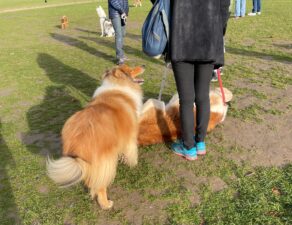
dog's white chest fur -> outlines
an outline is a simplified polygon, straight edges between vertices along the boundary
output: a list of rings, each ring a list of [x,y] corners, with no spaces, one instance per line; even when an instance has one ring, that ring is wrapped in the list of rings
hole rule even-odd
[[[120,86],[116,84],[113,84],[105,80],[104,80],[101,86],[96,89],[93,95],[93,99],[94,98],[102,93],[106,92],[115,91],[120,91],[124,93],[134,101],[136,108],[136,112],[137,116],[139,116],[141,115],[143,102],[142,99],[142,94],[134,90],[129,87],[124,86]]]

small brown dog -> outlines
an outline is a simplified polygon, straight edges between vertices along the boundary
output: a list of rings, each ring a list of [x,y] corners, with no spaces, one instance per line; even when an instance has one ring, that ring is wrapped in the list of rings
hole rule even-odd
[[[66,29],[67,28],[69,24],[67,16],[62,16],[61,21],[61,29]]]
[[[134,5],[135,7],[140,6],[141,8],[142,4],[142,0],[134,0]]]

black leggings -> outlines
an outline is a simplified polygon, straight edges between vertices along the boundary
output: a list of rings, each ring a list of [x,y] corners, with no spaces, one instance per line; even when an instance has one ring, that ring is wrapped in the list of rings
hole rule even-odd
[[[179,97],[180,107],[180,120],[183,144],[188,150],[194,146],[194,115],[193,110],[194,106],[193,104],[195,101],[196,107],[196,130],[195,141],[197,142],[204,141],[207,131],[208,124],[210,115],[210,107],[209,90],[212,73],[214,65],[207,63],[179,62],[172,62],[173,69],[178,93]]]

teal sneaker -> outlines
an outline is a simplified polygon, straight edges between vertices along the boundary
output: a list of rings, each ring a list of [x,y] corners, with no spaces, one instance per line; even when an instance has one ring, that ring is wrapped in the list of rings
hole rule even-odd
[[[183,157],[188,160],[196,160],[197,158],[197,153],[195,145],[193,148],[189,149],[189,150],[184,147],[181,141],[178,142],[176,142],[171,145],[172,150],[175,154]]]
[[[200,155],[205,155],[206,153],[206,146],[205,142],[197,142],[196,144],[197,154]]]

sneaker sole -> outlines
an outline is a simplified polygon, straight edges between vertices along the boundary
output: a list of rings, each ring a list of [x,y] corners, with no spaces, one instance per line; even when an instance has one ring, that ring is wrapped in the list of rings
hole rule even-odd
[[[206,151],[197,151],[197,155],[206,155]]]
[[[184,157],[186,160],[193,161],[198,159],[197,155],[196,157],[191,157],[186,156]]]
[[[173,153],[179,156],[184,157],[184,155],[176,152],[174,150]]]
[[[198,158],[197,156],[195,157],[189,157],[182,154],[178,153],[174,151],[173,152],[173,153],[181,157],[186,158],[184,159],[191,161],[199,159]]]

